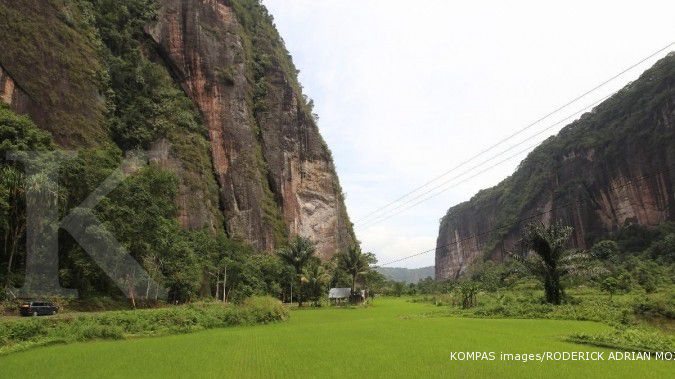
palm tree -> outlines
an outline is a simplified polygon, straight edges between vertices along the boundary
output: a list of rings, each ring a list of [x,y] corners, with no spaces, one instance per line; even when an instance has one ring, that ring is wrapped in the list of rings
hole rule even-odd
[[[277,253],[281,259],[289,265],[293,267],[299,285],[298,288],[298,293],[300,294],[299,288],[302,282],[300,280],[305,267],[314,257],[316,250],[314,244],[309,240],[300,236],[296,236],[289,246],[278,251]],[[302,306],[302,296],[298,294],[298,302],[299,306]]]
[[[372,259],[372,254],[368,253],[363,254],[358,246],[353,246],[341,253],[340,252],[338,267],[351,275],[352,281],[351,291],[354,293],[356,280],[358,276],[367,273],[370,268],[369,265]]]
[[[303,282],[306,283],[309,298],[318,304],[321,297],[321,295],[331,278],[328,272],[322,265],[318,263],[311,264],[303,271]]]
[[[560,279],[567,275],[580,273],[585,270],[584,263],[588,262],[589,256],[584,252],[572,249],[567,249],[567,243],[573,231],[572,227],[553,224],[547,227],[541,223],[532,223],[525,227],[521,241],[521,252],[514,254],[510,254],[513,258],[524,266],[529,272],[540,280],[544,286],[546,301],[552,304],[561,304],[564,296],[564,290]]]

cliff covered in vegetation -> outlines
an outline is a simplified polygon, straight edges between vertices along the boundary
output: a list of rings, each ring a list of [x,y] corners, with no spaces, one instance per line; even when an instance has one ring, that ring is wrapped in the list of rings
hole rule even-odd
[[[177,285],[174,295],[182,291],[207,293],[209,285],[207,270],[223,246],[250,246],[252,251],[269,252],[285,245],[294,234],[315,241],[319,257],[325,259],[356,242],[330,152],[319,132],[310,100],[303,94],[293,62],[266,9],[256,0],[11,0],[0,0],[0,85],[2,141],[0,164],[18,175],[19,167],[5,160],[5,151],[39,148],[76,151],[76,157],[61,177],[67,210],[79,204],[120,163],[127,151],[147,151],[150,163],[103,200],[97,211],[118,240],[145,266],[162,269]],[[20,284],[24,221],[20,211],[24,187],[4,185],[0,191],[2,243],[5,248],[1,278],[6,283]],[[106,293],[110,284],[70,238],[64,237],[60,243],[63,285]],[[171,265],[162,260],[164,255],[172,256]]]
[[[456,279],[473,264],[485,260],[504,261],[507,251],[513,249],[525,222],[540,221],[546,223],[557,221],[574,227],[573,244],[578,247],[586,248],[627,224],[654,226],[675,217],[675,55],[671,53],[648,70],[638,79],[565,128],[557,135],[546,140],[523,160],[514,174],[492,188],[480,191],[469,201],[450,208],[440,223],[436,252],[436,279]]]
[[[123,150],[140,148],[149,150],[158,165],[177,174],[181,181],[178,198],[180,224],[188,228],[225,228],[230,236],[238,236],[262,250],[270,250],[284,243],[290,234],[300,234],[316,241],[323,256],[328,258],[338,249],[355,241],[330,153],[319,133],[308,99],[303,96],[296,71],[266,9],[254,0],[216,1],[212,0],[168,1],[129,0],[116,2],[103,0],[79,1],[50,0],[42,2],[22,1],[0,1],[0,27],[4,46],[0,55],[0,88],[3,100],[20,114],[27,114],[42,129],[49,131],[58,145],[69,148],[111,145]]]

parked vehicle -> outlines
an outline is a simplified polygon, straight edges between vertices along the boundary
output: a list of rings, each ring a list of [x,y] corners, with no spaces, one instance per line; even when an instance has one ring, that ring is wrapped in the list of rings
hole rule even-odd
[[[50,315],[54,315],[58,313],[59,307],[54,305],[52,302],[44,301],[29,301],[21,304],[19,307],[20,314],[23,316],[31,316]]]

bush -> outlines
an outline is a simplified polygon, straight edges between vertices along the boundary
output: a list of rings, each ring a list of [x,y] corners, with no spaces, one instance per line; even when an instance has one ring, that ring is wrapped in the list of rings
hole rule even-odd
[[[289,314],[286,308],[276,299],[269,297],[256,297],[246,300],[241,306],[227,305],[220,303],[200,303],[184,306],[151,310],[119,311],[75,317],[43,318],[33,318],[8,321],[0,323],[0,353],[4,353],[57,342],[66,342],[85,341],[95,339],[120,339],[130,336],[143,336],[185,333],[212,328],[265,323],[286,320]]]
[[[635,314],[648,318],[655,318],[660,317],[675,320],[675,304],[672,298],[668,301],[661,299],[644,298],[644,299],[635,302],[633,306],[633,310]]]
[[[580,333],[570,335],[567,339],[567,341],[595,346],[632,351],[659,352],[666,351],[675,351],[675,338],[656,332],[633,328],[618,329],[613,332],[595,335]]]
[[[593,258],[604,260],[607,260],[618,255],[619,251],[618,245],[615,241],[609,240],[604,240],[597,243],[590,249],[590,253]]]

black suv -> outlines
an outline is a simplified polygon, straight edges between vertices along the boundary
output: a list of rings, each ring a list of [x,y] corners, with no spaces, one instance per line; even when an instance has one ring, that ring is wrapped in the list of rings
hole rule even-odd
[[[59,307],[54,305],[52,302],[42,301],[31,301],[22,303],[19,307],[20,314],[23,316],[55,315],[58,311]]]

